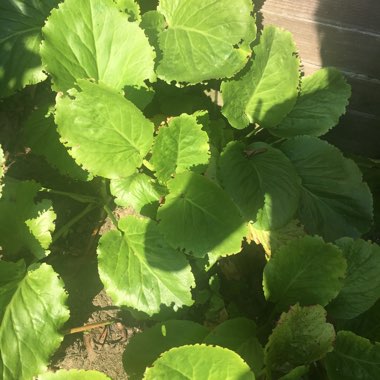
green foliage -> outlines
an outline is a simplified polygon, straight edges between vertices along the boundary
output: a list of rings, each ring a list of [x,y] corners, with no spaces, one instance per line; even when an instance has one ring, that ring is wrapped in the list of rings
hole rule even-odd
[[[378,379],[380,375],[380,344],[376,343],[372,344],[369,340],[356,335],[354,333],[347,331],[340,331],[337,335],[334,351],[327,355],[326,364],[328,375],[331,380],[355,380],[359,379],[366,380]]]
[[[171,348],[189,344],[195,344],[201,342],[207,336],[208,332],[207,328],[191,321],[169,320],[158,324],[133,337],[127,346],[123,358],[123,363],[126,371],[131,379],[141,379],[146,368],[150,367],[157,358],[163,353]]]
[[[218,379],[299,380],[317,378],[370,380],[379,378],[380,313],[380,246],[366,241],[373,226],[373,198],[356,163],[319,137],[335,126],[346,109],[351,89],[340,72],[326,67],[304,78],[300,61],[291,33],[271,25],[257,35],[252,0],[61,0],[2,0],[0,7],[0,83],[1,113],[6,118],[0,137],[0,377],[5,380],[56,379],[107,379],[106,374],[80,370],[46,372],[50,359],[62,340],[62,328],[69,315],[61,277],[66,271],[58,264],[77,265],[70,254],[62,256],[74,240],[91,278],[99,277],[125,325],[131,321],[126,315],[145,321],[141,332],[135,335],[127,346],[122,360],[128,377],[135,379]],[[362,168],[375,168],[377,163],[359,160]],[[75,297],[74,285],[69,282],[70,296]],[[94,240],[102,222],[100,241]],[[375,177],[367,176],[376,190]],[[46,83],[22,88],[47,79]]]
[[[194,0],[190,1],[182,0],[175,1],[169,0],[160,0],[158,10],[165,18],[167,28],[159,34],[159,47],[162,52],[162,59],[158,65],[157,70],[158,76],[168,82],[174,81],[196,83],[207,80],[231,77],[243,68],[247,61],[250,54],[249,44],[255,39],[256,31],[254,20],[251,16],[252,4],[250,0],[236,0],[232,3],[228,0],[221,0],[216,2],[212,0]]]
[[[65,304],[67,296],[63,288],[63,284],[51,267],[44,263],[39,266],[31,267],[26,271],[23,262],[13,263],[0,261],[0,272],[2,280],[0,284],[0,302],[2,309],[0,324],[0,370],[1,378],[5,380],[29,380],[34,376],[46,370],[49,359],[61,343],[63,337],[59,330],[67,320],[70,314]],[[43,344],[41,344],[41,337],[43,337]]]
[[[123,305],[128,306],[151,315],[160,311],[160,305],[170,306],[172,302],[177,308],[183,305],[192,305],[192,301],[190,289],[194,284],[194,279],[187,261],[183,255],[168,246],[160,234],[156,223],[147,219],[132,216],[128,216],[120,220],[118,224],[120,231],[110,231],[103,235],[99,243],[98,250],[99,274],[107,292],[111,297],[116,305]]]
[[[243,380],[255,380],[255,376],[250,370],[248,366],[237,354],[230,350],[215,346],[199,345],[185,346],[172,349],[163,354],[159,359],[154,362],[152,367],[147,369],[144,376],[144,380],[163,379],[169,379],[178,380],[183,378],[217,380],[221,379],[232,380],[238,379]]]
[[[43,70],[39,53],[39,48],[42,37],[41,29],[44,24],[46,18],[50,12],[59,2],[59,0],[3,0],[0,5],[0,97],[6,97],[23,88],[28,85],[38,83],[46,79],[46,75]]]
[[[321,238],[308,236],[292,241],[279,249],[272,257],[264,269],[263,285],[266,298],[275,303],[278,310],[283,310],[296,303],[303,305],[311,305],[318,304],[325,306],[334,298],[335,298],[342,289],[347,265],[343,255],[337,247],[331,244],[325,244]]]
[[[270,379],[273,378],[275,373],[286,373],[303,364],[308,364],[324,357],[327,352],[332,351],[335,334],[333,326],[326,322],[326,311],[319,305],[315,306],[301,307],[295,304],[288,313],[283,313],[277,325],[271,335],[265,348],[265,362],[268,373]]]
[[[234,128],[241,129],[246,127],[251,123],[257,123],[266,128],[275,127],[292,109],[296,102],[299,79],[299,60],[296,55],[296,48],[290,33],[281,29],[273,27],[266,27],[261,35],[259,44],[253,49],[254,57],[247,73],[240,78],[234,79],[223,83],[221,89],[223,94],[224,104],[222,111]]]

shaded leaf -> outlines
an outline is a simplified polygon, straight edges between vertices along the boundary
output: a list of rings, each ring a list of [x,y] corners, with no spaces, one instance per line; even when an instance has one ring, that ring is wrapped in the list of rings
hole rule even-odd
[[[145,80],[154,78],[154,62],[155,54],[144,33],[137,23],[128,21],[128,15],[120,11],[113,0],[89,0],[79,2],[75,0],[65,0],[58,8],[52,12],[43,29],[44,40],[40,50],[42,60],[53,79],[53,88],[58,91],[66,91],[74,86],[78,79],[93,79],[104,83],[113,88],[120,90],[126,85],[135,86],[143,86]]]
[[[156,137],[152,152],[152,163],[154,166],[157,178],[161,181],[165,182],[169,180],[174,174],[183,172],[197,165],[207,164],[209,160],[209,150],[208,137],[207,133],[202,130],[202,125],[198,123],[195,115],[182,114],[181,116],[173,118],[169,121],[168,126],[164,126],[160,127],[157,137]]]
[[[182,379],[235,380],[255,380],[255,377],[248,366],[239,355],[234,352],[224,348],[204,345],[188,345],[174,348],[166,352],[157,360],[153,363],[153,367],[147,369],[144,376],[144,380],[163,379],[178,380]]]
[[[111,180],[110,187],[111,194],[116,197],[115,202],[117,205],[125,207],[132,207],[137,212],[145,216],[154,217],[158,208],[161,197],[165,195],[167,191],[164,187],[158,184],[151,178],[145,174],[141,173],[136,173],[131,176],[126,178]]]
[[[73,91],[71,96],[60,97],[57,101],[55,120],[58,126],[58,131],[66,145],[70,148],[69,153],[75,160],[92,174],[110,178],[126,177],[134,173],[142,163],[144,157],[148,152],[151,146],[153,137],[153,124],[147,120],[139,109],[120,94],[106,86],[85,81],[78,81],[82,91]]]
[[[291,308],[289,312],[282,314],[278,323],[268,340],[265,350],[265,361],[268,373],[272,376],[274,373],[285,374],[297,367],[309,364],[324,357],[327,353],[333,349],[333,344],[335,337],[334,327],[330,324],[326,322],[326,313],[322,306],[317,305],[315,306],[302,307],[296,305]]]
[[[232,2],[228,0],[194,0],[190,2],[185,0],[174,1],[170,0],[160,0],[158,11],[165,16],[167,28],[159,34],[159,45],[162,52],[162,60],[158,63],[157,72],[158,76],[168,82],[174,81],[196,83],[211,79],[231,77],[243,68],[251,52],[248,45],[255,39],[256,31],[254,19],[251,15],[253,8],[251,0],[236,0]]]
[[[238,129],[243,129],[251,123],[257,123],[266,128],[272,128],[279,124],[295,105],[298,96],[299,72],[299,60],[296,54],[296,48],[291,33],[272,26],[266,26],[262,33],[259,44],[255,46],[253,58],[249,69],[242,77],[223,82],[221,88],[224,103],[222,111],[232,126]]]
[[[301,88],[301,93],[293,109],[277,127],[270,129],[271,133],[277,136],[287,138],[299,135],[304,135],[321,136],[328,132],[328,130],[337,125],[340,117],[345,112],[351,92],[350,85],[348,85],[342,73],[335,69],[331,68],[322,68],[311,75],[303,78]]]
[[[206,344],[219,346],[230,349],[240,355],[251,368],[258,377],[264,363],[264,353],[263,348],[256,336],[256,324],[252,320],[245,318],[236,318],[234,319],[228,320],[219,325],[208,334],[202,342]]]
[[[45,102],[37,106],[37,107],[26,120],[24,126],[22,139],[24,144],[31,149],[34,154],[43,156],[51,166],[55,167],[63,174],[75,179],[84,180],[88,179],[88,174],[79,166],[75,162],[59,139],[60,137],[57,131],[57,128],[54,122],[54,117],[51,109],[53,105],[48,102]]]
[[[13,259],[23,257],[32,254],[34,259],[41,259],[49,254],[48,248],[52,240],[51,235],[55,227],[54,223],[56,216],[52,208],[52,204],[50,200],[45,200],[35,203],[34,200],[40,188],[38,184],[32,181],[14,182],[7,181],[4,187],[4,191],[3,196],[0,200],[0,245],[5,256]]]
[[[221,183],[234,202],[238,205],[246,220],[255,222],[254,227],[260,229],[276,229],[284,226],[293,218],[298,208],[300,193],[300,180],[291,162],[282,152],[264,143],[254,143],[248,146],[238,142],[230,142],[224,150],[219,161],[219,169]]]
[[[59,331],[70,316],[66,304],[67,295],[64,290],[62,281],[50,266],[43,264],[29,269],[25,276],[21,277],[20,264],[13,264],[18,267],[11,269],[11,264],[0,261],[0,272],[11,270],[15,276],[6,284],[2,283],[0,289],[0,303],[5,304],[3,297],[7,299],[0,326],[0,375],[3,380],[29,380],[35,376],[47,370],[47,365],[51,356],[59,346],[64,337]],[[4,288],[9,287],[4,295]]]
[[[46,75],[43,73],[41,61],[39,54],[40,43],[42,38],[41,29],[52,8],[58,4],[60,0],[2,0],[0,6],[0,98],[8,96],[30,84],[38,83],[46,79]]]
[[[306,236],[290,242],[286,245],[280,248],[272,257],[265,267],[263,278],[263,285],[265,297],[276,304],[278,310],[284,310],[289,306],[298,302],[302,305],[308,305],[319,304],[323,306],[327,305],[332,299],[336,297],[343,286],[347,264],[342,253],[337,247],[332,244],[326,243],[319,237]]]
[[[128,216],[119,221],[119,231],[109,231],[101,237],[98,247],[98,264],[99,274],[106,291],[116,305],[130,307],[150,315],[160,312],[160,305],[180,307],[184,305],[190,306],[193,302],[191,295],[191,288],[195,285],[190,266],[183,254],[169,247],[158,231],[157,224],[150,220],[132,216]]]
[[[174,247],[183,249],[197,257],[204,257],[208,252],[218,257],[240,252],[243,238],[246,234],[246,227],[236,207],[225,192],[213,182],[198,174],[187,172],[178,175],[168,183],[169,194],[166,198],[165,204],[160,207],[158,211],[159,226],[169,243]]]
[[[321,235],[325,240],[332,241],[344,236],[355,238],[368,231],[372,223],[373,202],[369,188],[362,180],[362,175],[356,164],[352,161],[343,157],[340,151],[326,142],[310,136],[304,136],[291,139],[282,144],[280,148],[292,162],[302,180],[301,202],[298,214],[299,219],[308,233]]]
[[[337,298],[332,301],[327,310],[334,318],[351,319],[368,310],[380,297],[380,247],[376,244],[372,244],[363,240],[359,240],[355,241],[349,238],[342,238],[335,243],[341,250],[348,263],[347,274],[344,281],[344,285]]]
[[[125,370],[128,374],[129,378],[134,379],[141,379],[146,368],[152,365],[155,360],[164,352],[174,347],[190,344],[200,343],[209,332],[207,328],[191,321],[171,320],[158,324],[132,337],[127,346],[123,356],[123,362]]]
[[[380,378],[380,343],[371,344],[369,340],[356,335],[348,331],[340,331],[337,335],[334,351],[327,355],[326,362],[326,366],[329,378],[332,380],[372,380]]]

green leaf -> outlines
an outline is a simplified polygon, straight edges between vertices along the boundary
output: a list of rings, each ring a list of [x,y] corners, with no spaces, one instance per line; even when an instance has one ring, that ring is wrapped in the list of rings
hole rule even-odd
[[[32,181],[16,182],[7,181],[4,187],[4,191],[3,196],[0,200],[0,245],[5,256],[13,259],[23,257],[32,254],[34,259],[41,259],[49,254],[48,248],[52,240],[51,235],[55,227],[54,223],[56,216],[52,208],[52,204],[50,200],[43,200],[38,203],[33,202],[40,188],[38,184]]]
[[[52,12],[43,29],[44,40],[40,50],[42,60],[53,79],[55,91],[66,91],[74,86],[78,79],[93,79],[104,83],[113,88],[119,90],[126,86],[143,86],[146,79],[154,79],[154,62],[155,54],[144,33],[137,23],[128,21],[128,15],[120,11],[115,3],[111,0],[89,0],[79,2],[75,0],[65,0],[58,8]]]
[[[344,236],[356,238],[368,231],[372,223],[373,201],[369,188],[362,180],[362,175],[356,164],[352,161],[343,157],[340,151],[326,142],[310,136],[304,136],[291,139],[282,144],[280,148],[292,162],[302,180],[301,203],[298,213],[299,219],[308,233],[321,235],[325,240],[332,241]]]
[[[153,137],[153,124],[147,120],[138,108],[117,92],[103,85],[82,80],[78,82],[82,91],[73,91],[71,96],[60,97],[57,101],[57,108],[55,117],[58,127],[58,131],[66,145],[71,148],[69,152],[72,157],[90,173],[112,179],[113,178],[127,177],[135,172],[137,167],[141,165],[144,157],[148,152],[151,146]]]
[[[264,352],[262,347],[256,336],[256,324],[252,320],[245,318],[236,318],[234,319],[228,320],[219,325],[207,335],[203,342],[204,344],[220,346],[229,349],[240,355],[251,368],[258,377],[264,363]]]
[[[0,144],[0,197],[1,197],[3,185],[2,180],[3,180],[5,164],[5,159],[3,150]]]
[[[26,272],[26,268],[25,263],[23,260],[18,261],[17,263],[0,260],[0,325],[6,311],[7,306],[11,300],[20,282],[25,276]]]
[[[257,244],[261,244],[267,256],[271,256],[275,252],[284,245],[290,241],[304,236],[306,235],[304,231],[303,226],[297,220],[293,220],[283,227],[279,229],[275,230],[261,230],[254,227],[251,223],[249,226],[249,233],[248,238],[251,242],[253,240]]]
[[[49,359],[58,347],[63,339],[63,335],[59,332],[69,317],[69,311],[65,305],[67,296],[63,288],[63,282],[49,265],[45,264],[29,269],[25,276],[21,277],[21,264],[14,264],[13,270],[10,263],[0,262],[0,273],[10,270],[15,274],[13,279],[9,278],[8,284],[1,284],[0,291],[0,304],[6,304],[0,326],[0,377],[4,380],[29,380],[38,374],[46,371]],[[7,299],[3,302],[4,294]]]
[[[348,269],[343,288],[336,299],[334,299],[327,309],[329,314],[338,319],[352,319],[369,309],[380,297],[380,247],[376,244],[372,244],[363,240],[359,240],[355,241],[349,238],[343,238],[336,242],[337,246],[341,249],[348,263]]]
[[[185,305],[190,306],[193,302],[191,295],[191,288],[195,285],[190,266],[183,254],[169,247],[158,231],[157,224],[153,221],[132,216],[128,216],[119,221],[119,231],[109,231],[100,239],[98,247],[98,264],[99,274],[107,292],[115,304],[121,306],[127,306],[150,315],[160,312],[160,306],[173,304],[177,308]]]
[[[89,175],[79,166],[75,162],[72,157],[68,154],[67,150],[60,141],[56,126],[54,122],[54,117],[51,111],[52,105],[50,102],[43,102],[39,105],[38,105],[26,120],[24,126],[22,138],[23,144],[31,149],[34,154],[45,157],[46,161],[53,167],[57,168],[62,174],[78,180],[85,180],[89,179]]]
[[[277,305],[277,309],[284,310],[289,306],[298,302],[302,305],[308,305],[319,304],[323,306],[327,305],[332,299],[336,297],[343,286],[347,264],[340,250],[332,244],[326,243],[319,237],[304,236],[305,237],[294,240],[279,249],[265,266],[263,277],[263,285],[265,297]]]
[[[224,150],[219,161],[221,183],[234,202],[238,205],[246,220],[255,222],[255,228],[262,229],[275,229],[285,226],[294,216],[298,208],[300,195],[300,180],[291,162],[282,152],[264,143],[254,143],[248,146],[238,142],[230,142]]]
[[[52,8],[58,4],[60,0],[2,0],[0,6],[0,98],[8,96],[30,84],[34,84],[43,81],[46,77],[42,70],[41,60],[39,55],[39,51],[41,39],[41,29],[44,24],[45,19],[49,14]]]
[[[350,85],[348,85],[342,73],[335,69],[331,68],[324,68],[307,77],[303,78],[301,88],[301,93],[293,109],[281,123],[277,127],[270,129],[270,132],[276,136],[288,138],[301,135],[321,136],[328,132],[328,130],[337,125],[340,117],[345,112],[351,92]]]
[[[183,172],[198,165],[207,164],[209,160],[209,151],[208,136],[206,132],[201,129],[202,125],[197,122],[196,116],[192,115],[182,114],[181,116],[171,119],[167,126],[160,127],[152,151],[152,163],[155,169],[157,178],[163,182],[168,181],[174,174]]]
[[[38,376],[38,380],[112,380],[107,376],[100,372],[91,370],[89,371],[72,369],[70,370],[60,370],[54,373],[48,372]]]
[[[338,323],[339,330],[350,330],[356,334],[374,341],[380,342],[380,300],[378,300],[370,309],[365,312],[354,319],[348,320],[339,320]]]
[[[215,256],[225,256],[240,252],[243,238],[246,234],[246,226],[236,207],[225,192],[213,182],[198,174],[188,172],[179,174],[172,180],[168,182],[169,194],[166,198],[165,203],[158,210],[159,227],[170,244],[176,248],[181,248],[197,257],[204,257],[207,253],[211,253]]]
[[[330,324],[326,322],[326,313],[322,306],[319,305],[304,307],[297,305],[291,307],[289,312],[282,314],[278,323],[268,340],[265,350],[265,363],[269,374],[278,373],[284,374],[299,366],[306,365],[323,358],[327,353],[333,349],[333,344],[335,337],[334,327]]]
[[[155,10],[150,10],[142,15],[142,18],[140,26],[144,31],[148,38],[150,43],[155,49],[159,60],[160,56],[159,46],[158,44],[159,34],[164,30],[166,25],[165,18],[162,14]]]
[[[290,33],[279,28],[269,26],[264,28],[259,44],[254,49],[254,57],[248,70],[242,77],[228,81],[223,82],[221,87],[224,103],[222,111],[234,128],[243,129],[251,123],[257,123],[266,128],[272,128],[279,124],[295,105],[298,95],[299,75],[299,60],[296,54],[296,48]]]
[[[129,21],[141,21],[140,8],[139,4],[134,0],[114,0],[118,8],[129,15]]]
[[[175,380],[187,379],[208,380],[255,380],[255,377],[246,363],[235,352],[223,348],[204,345],[188,345],[183,347],[174,348],[164,353],[159,359],[154,362],[153,367],[147,369],[144,376],[144,380],[160,379]]]
[[[164,352],[174,347],[182,346],[188,344],[193,344],[200,343],[209,332],[207,328],[191,321],[172,320],[157,324],[150,328],[145,330],[141,333],[134,335],[128,343],[124,352],[123,361],[124,367],[130,379],[141,379],[146,368],[152,365],[155,360]]]
[[[111,180],[110,187],[111,194],[116,197],[115,202],[116,204],[123,207],[132,207],[137,212],[144,216],[154,217],[157,211],[159,205],[159,201],[167,192],[165,188],[157,183],[151,178],[145,174],[141,173],[136,173],[131,176],[126,178]]]
[[[334,351],[327,355],[326,364],[329,379],[334,380],[372,380],[380,378],[380,343],[371,344],[369,340],[356,335],[348,331],[340,331],[337,335]]]
[[[251,15],[253,8],[251,0],[236,0],[232,2],[228,0],[194,0],[190,1],[182,0],[175,1],[169,0],[160,0],[158,10],[165,18],[167,27],[159,36],[159,44],[163,55],[162,60],[158,63],[157,72],[158,76],[168,82],[174,81],[196,83],[211,79],[231,77],[243,68],[247,61],[248,57],[251,53],[249,45],[255,38],[256,30],[254,19]]]

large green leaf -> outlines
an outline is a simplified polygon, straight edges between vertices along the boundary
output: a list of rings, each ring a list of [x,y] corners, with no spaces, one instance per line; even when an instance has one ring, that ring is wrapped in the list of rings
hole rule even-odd
[[[303,78],[301,88],[301,93],[293,109],[281,123],[277,127],[270,129],[270,132],[276,136],[289,138],[299,135],[305,135],[320,136],[324,134],[338,123],[340,116],[345,113],[346,108],[351,92],[350,88],[341,72],[332,68],[324,68],[319,70],[310,76]]]
[[[276,304],[278,309],[283,310],[289,306],[298,302],[302,305],[308,305],[319,304],[323,306],[327,305],[332,299],[336,297],[343,286],[343,281],[347,266],[346,260],[339,249],[331,243],[325,243],[320,237],[314,237],[307,236],[292,241],[278,250],[266,265],[264,270],[263,281],[263,285],[265,297]]]
[[[4,380],[29,380],[35,376],[47,370],[47,365],[50,357],[58,347],[64,336],[59,332],[63,325],[69,317],[69,311],[65,305],[67,296],[64,290],[62,281],[50,266],[44,264],[31,268],[22,276],[22,268],[20,264],[6,263],[0,260],[0,271],[2,275],[9,271],[13,274],[8,276],[8,282],[0,281],[0,303],[4,308],[0,325],[0,377]]]
[[[326,366],[329,378],[332,380],[372,380],[380,378],[380,343],[371,344],[369,340],[356,335],[354,333],[347,331],[340,331],[337,335],[334,351],[327,355]]]
[[[54,373],[48,372],[38,376],[38,380],[112,380],[107,376],[100,372],[91,370],[89,371],[72,369],[70,370],[60,370]]]
[[[144,380],[155,380],[159,379],[166,380],[180,380],[184,379],[201,380],[255,380],[255,377],[248,366],[239,355],[234,352],[224,348],[204,345],[189,345],[175,348],[164,353],[159,359],[154,362],[153,367],[147,369],[144,376]]]
[[[165,182],[171,178],[175,173],[180,173],[198,165],[207,164],[209,160],[209,151],[208,136],[206,132],[201,129],[202,125],[198,123],[195,115],[182,114],[181,116],[173,118],[167,126],[160,127],[159,131],[154,144],[152,154],[152,160],[157,178],[161,181]]]
[[[109,178],[115,178],[126,177],[134,173],[142,163],[144,157],[148,152],[151,146],[153,138],[153,124],[147,120],[138,108],[120,94],[104,85],[92,83],[88,81],[79,80],[81,91],[72,91],[71,95],[60,97],[57,101],[56,120],[58,127],[58,131],[66,145],[70,148],[69,153],[77,162],[93,174]]]
[[[119,221],[119,231],[109,231],[100,239],[98,247],[98,260],[99,274],[107,292],[116,305],[127,306],[151,315],[160,311],[161,304],[169,306],[173,303],[176,308],[192,304],[191,289],[195,285],[190,266],[183,254],[169,247],[158,231],[157,224],[150,220],[132,216],[128,216]]]
[[[222,111],[232,126],[238,129],[243,129],[251,123],[257,123],[264,127],[270,128],[277,126],[291,110],[296,102],[298,94],[299,76],[299,60],[296,54],[296,48],[290,33],[279,28],[269,26],[264,28],[259,44],[254,49],[254,57],[248,70],[241,78],[223,82],[221,87],[224,103]]]
[[[55,90],[65,91],[73,87],[78,79],[94,79],[102,82],[118,90],[127,85],[134,86],[143,86],[146,79],[151,79],[155,76],[153,71],[155,54],[144,33],[137,23],[128,21],[128,15],[120,11],[115,3],[111,0],[87,0],[78,2],[77,0],[66,0],[49,17],[43,29],[44,40],[42,43],[40,53],[47,70],[52,76]]]
[[[246,228],[237,208],[232,202],[226,193],[212,181],[198,174],[187,172],[178,175],[168,183],[169,193],[164,204],[158,209],[159,228],[172,246],[180,248],[198,257],[203,257],[209,252],[216,256],[224,256],[240,252],[243,238],[246,234]]]
[[[326,313],[322,306],[319,305],[303,307],[296,305],[291,308],[289,312],[282,314],[278,323],[268,340],[265,350],[265,361],[268,373],[271,375],[274,373],[287,373],[296,367],[311,363],[324,357],[327,353],[333,349],[333,344],[335,337],[334,327],[330,324],[326,322]]]
[[[131,176],[126,178],[124,178],[111,180],[110,186],[110,190],[113,196],[115,196],[115,203],[120,206],[127,207],[132,207],[134,210],[142,215],[153,217],[155,216],[161,197],[166,194],[166,189],[144,173],[136,173]]]
[[[260,372],[264,363],[264,352],[262,347],[256,336],[256,324],[252,320],[245,318],[236,318],[234,319],[228,320],[218,326],[207,335],[203,342],[204,344],[220,346],[231,350],[239,354],[246,362],[257,376]]]
[[[67,150],[59,140],[59,135],[54,121],[54,117],[52,111],[52,105],[48,102],[42,102],[42,104],[38,105],[26,120],[24,126],[22,139],[24,146],[31,148],[31,150],[34,154],[43,156],[50,165],[58,169],[63,174],[71,177],[75,179],[84,180],[88,179],[88,174],[79,166],[75,162],[72,157],[68,154]]]
[[[2,0],[0,4],[0,98],[8,96],[29,84],[35,84],[45,79],[46,75],[43,73],[39,51],[41,39],[41,29],[44,24],[45,19],[49,14],[52,8],[58,4],[60,0]]]
[[[123,360],[124,367],[130,379],[141,379],[146,368],[152,365],[155,360],[163,353],[171,348],[189,344],[201,343],[209,331],[206,327],[191,321],[171,320],[156,325],[150,328],[145,330],[141,333],[134,335],[128,344],[124,353]]]
[[[321,235],[325,240],[333,241],[344,236],[355,238],[368,231],[372,223],[373,202],[369,188],[362,180],[362,175],[356,164],[352,161],[343,157],[340,151],[326,142],[310,136],[292,138],[281,145],[281,149],[291,160],[302,180],[301,203],[298,214],[300,220],[308,233]]]
[[[291,162],[282,152],[264,143],[254,143],[248,146],[238,142],[233,142],[228,144],[223,152],[219,161],[221,183],[233,200],[239,207],[246,220],[255,222],[255,227],[259,229],[276,229],[284,226],[293,218],[299,206],[300,190],[300,180]]]
[[[40,187],[37,183],[30,181],[19,182],[7,181],[4,187],[4,191],[3,196],[0,200],[0,245],[5,256],[13,259],[23,257],[32,254],[34,259],[40,259],[46,256],[49,252],[47,250],[52,240],[51,234],[55,227],[54,223],[56,216],[53,210],[51,200],[45,200],[35,203],[34,199],[37,194]]]
[[[380,247],[376,244],[372,244],[363,240],[359,240],[355,241],[349,238],[343,238],[336,242],[337,246],[341,249],[348,263],[348,269],[343,288],[336,299],[332,301],[327,310],[334,318],[351,319],[368,310],[380,297]]]
[[[159,34],[159,45],[163,56],[157,67],[158,76],[168,82],[174,81],[195,83],[211,79],[231,77],[243,68],[247,61],[248,57],[251,53],[249,45],[255,38],[256,30],[254,19],[251,15],[253,8],[251,0],[221,0],[217,1],[211,0],[160,0],[158,11],[165,16],[167,28]]]

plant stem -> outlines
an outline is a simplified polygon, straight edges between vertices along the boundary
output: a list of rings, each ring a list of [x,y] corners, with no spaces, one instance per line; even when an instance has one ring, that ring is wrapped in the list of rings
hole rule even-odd
[[[104,205],[103,207],[107,214],[110,219],[116,228],[118,228],[118,222],[115,217],[112,211],[109,207],[108,205]]]
[[[84,210],[75,216],[63,226],[55,233],[54,234],[52,238],[52,242],[56,241],[62,236],[69,231],[70,228],[74,225],[81,219],[90,212],[94,210],[96,208],[96,204],[92,203],[89,203]]]
[[[75,200],[82,203],[93,203],[98,204],[101,202],[98,198],[91,196],[74,193],[56,190],[51,189],[42,187],[41,190],[42,191],[50,193],[59,195],[66,196]]]

